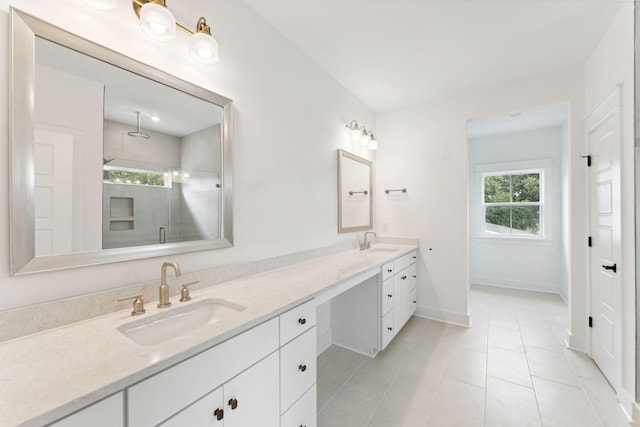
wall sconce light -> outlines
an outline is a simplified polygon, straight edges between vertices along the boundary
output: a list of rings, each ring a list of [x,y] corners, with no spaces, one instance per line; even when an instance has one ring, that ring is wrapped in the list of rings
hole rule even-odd
[[[140,27],[145,34],[159,41],[170,41],[176,39],[176,27],[191,35],[191,45],[189,51],[194,59],[205,64],[211,64],[219,61],[219,47],[217,41],[211,36],[211,30],[204,17],[199,17],[194,32],[176,21],[173,15],[166,5],[166,0],[132,0],[133,9],[140,22]],[[83,0],[88,4],[100,10],[108,10],[117,7],[117,0]]]
[[[352,138],[357,141],[358,140],[370,150],[375,150],[379,147],[376,139],[372,131],[367,131],[364,125],[359,125],[356,120],[352,120],[346,127],[350,130]]]

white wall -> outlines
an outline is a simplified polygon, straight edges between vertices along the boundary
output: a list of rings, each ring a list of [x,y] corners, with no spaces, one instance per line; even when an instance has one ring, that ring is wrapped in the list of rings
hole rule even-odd
[[[566,267],[563,261],[562,244],[562,158],[563,132],[560,126],[531,130],[469,139],[469,274],[471,283],[492,285],[561,294],[567,300]],[[542,220],[542,239],[487,237],[482,235],[482,171],[499,170],[515,163],[520,167],[544,168]]]
[[[35,0],[1,0],[0,8],[0,56],[8,63],[9,27],[8,5],[13,4],[60,27],[232,99],[235,103],[234,192],[234,218],[235,246],[228,249],[172,256],[181,266],[183,273],[335,244],[341,241],[356,241],[355,234],[337,235],[337,148],[343,148],[370,159],[370,154],[360,152],[350,144],[344,125],[354,118],[372,128],[375,121],[374,114],[257,15],[241,1],[223,0],[213,2],[187,0],[170,4],[178,22],[192,26],[201,15],[206,17],[220,45],[220,63],[208,66],[193,62],[188,53],[188,40],[185,33],[178,32],[176,42],[162,43],[148,39],[141,32],[129,1],[120,1],[117,11],[99,12],[79,0],[60,0],[52,3]],[[156,279],[163,259],[149,259],[9,278],[8,208],[0,210],[0,230],[4,230],[0,249],[0,303],[0,309],[4,309]],[[9,200],[8,169],[8,65],[0,69],[0,134],[0,169],[5,171],[5,179],[0,180],[0,200]]]
[[[621,154],[622,190],[622,225],[621,229],[622,241],[622,260],[619,261],[622,287],[621,297],[622,302],[622,390],[618,390],[618,397],[630,414],[631,404],[635,399],[635,304],[634,199],[634,44],[633,2],[625,2],[603,38],[585,66],[585,89],[586,111],[589,112],[614,90],[617,84],[622,84],[623,107],[622,105],[623,138]]]
[[[461,323],[468,323],[467,293],[468,279],[468,235],[467,224],[468,158],[466,129],[468,120],[495,116],[539,106],[568,102],[570,106],[569,172],[576,187],[568,195],[572,206],[584,206],[583,184],[585,179],[582,161],[578,158],[582,151],[581,120],[584,115],[584,89],[582,69],[578,68],[522,82],[518,82],[454,97],[434,103],[378,114],[377,119],[377,133],[380,143],[377,165],[377,189],[407,187],[407,197],[387,197],[383,194],[378,194],[376,228],[384,235],[418,236],[421,246],[418,267],[418,314]],[[583,284],[586,252],[583,246],[572,249],[573,280]],[[570,212],[572,234],[583,232],[585,225],[582,208]]]

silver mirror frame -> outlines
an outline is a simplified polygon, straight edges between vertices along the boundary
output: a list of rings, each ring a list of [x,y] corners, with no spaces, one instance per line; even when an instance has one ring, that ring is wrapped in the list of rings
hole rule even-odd
[[[373,173],[372,162],[342,149],[338,149],[338,233],[341,234],[360,231],[373,230]],[[343,206],[342,202],[343,196],[342,182],[343,178],[343,162],[345,158],[367,165],[369,169],[369,220],[368,224],[362,226],[346,227],[343,226]]]
[[[11,8],[10,78],[9,119],[10,153],[10,275],[17,275],[176,254],[224,248],[233,246],[233,179],[232,156],[233,126],[233,102],[229,99],[197,86],[56,27],[21,11]],[[41,37],[132,72],[218,105],[223,108],[221,156],[222,160],[221,185],[221,238],[217,239],[82,252],[35,257],[34,129],[35,36]]]

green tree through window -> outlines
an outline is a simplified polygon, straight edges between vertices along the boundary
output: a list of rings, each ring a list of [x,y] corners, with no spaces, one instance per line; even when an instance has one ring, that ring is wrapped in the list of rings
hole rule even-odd
[[[540,236],[540,192],[541,172],[528,173],[494,174],[484,176],[484,206],[485,234],[535,236]]]

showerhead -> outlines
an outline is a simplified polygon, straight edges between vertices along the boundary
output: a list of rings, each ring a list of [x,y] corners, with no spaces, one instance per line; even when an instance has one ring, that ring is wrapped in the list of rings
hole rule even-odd
[[[140,117],[140,112],[136,112],[137,120],[137,130],[135,131],[128,132],[128,135],[133,137],[140,138],[148,139],[150,137],[148,134],[141,132]]]

